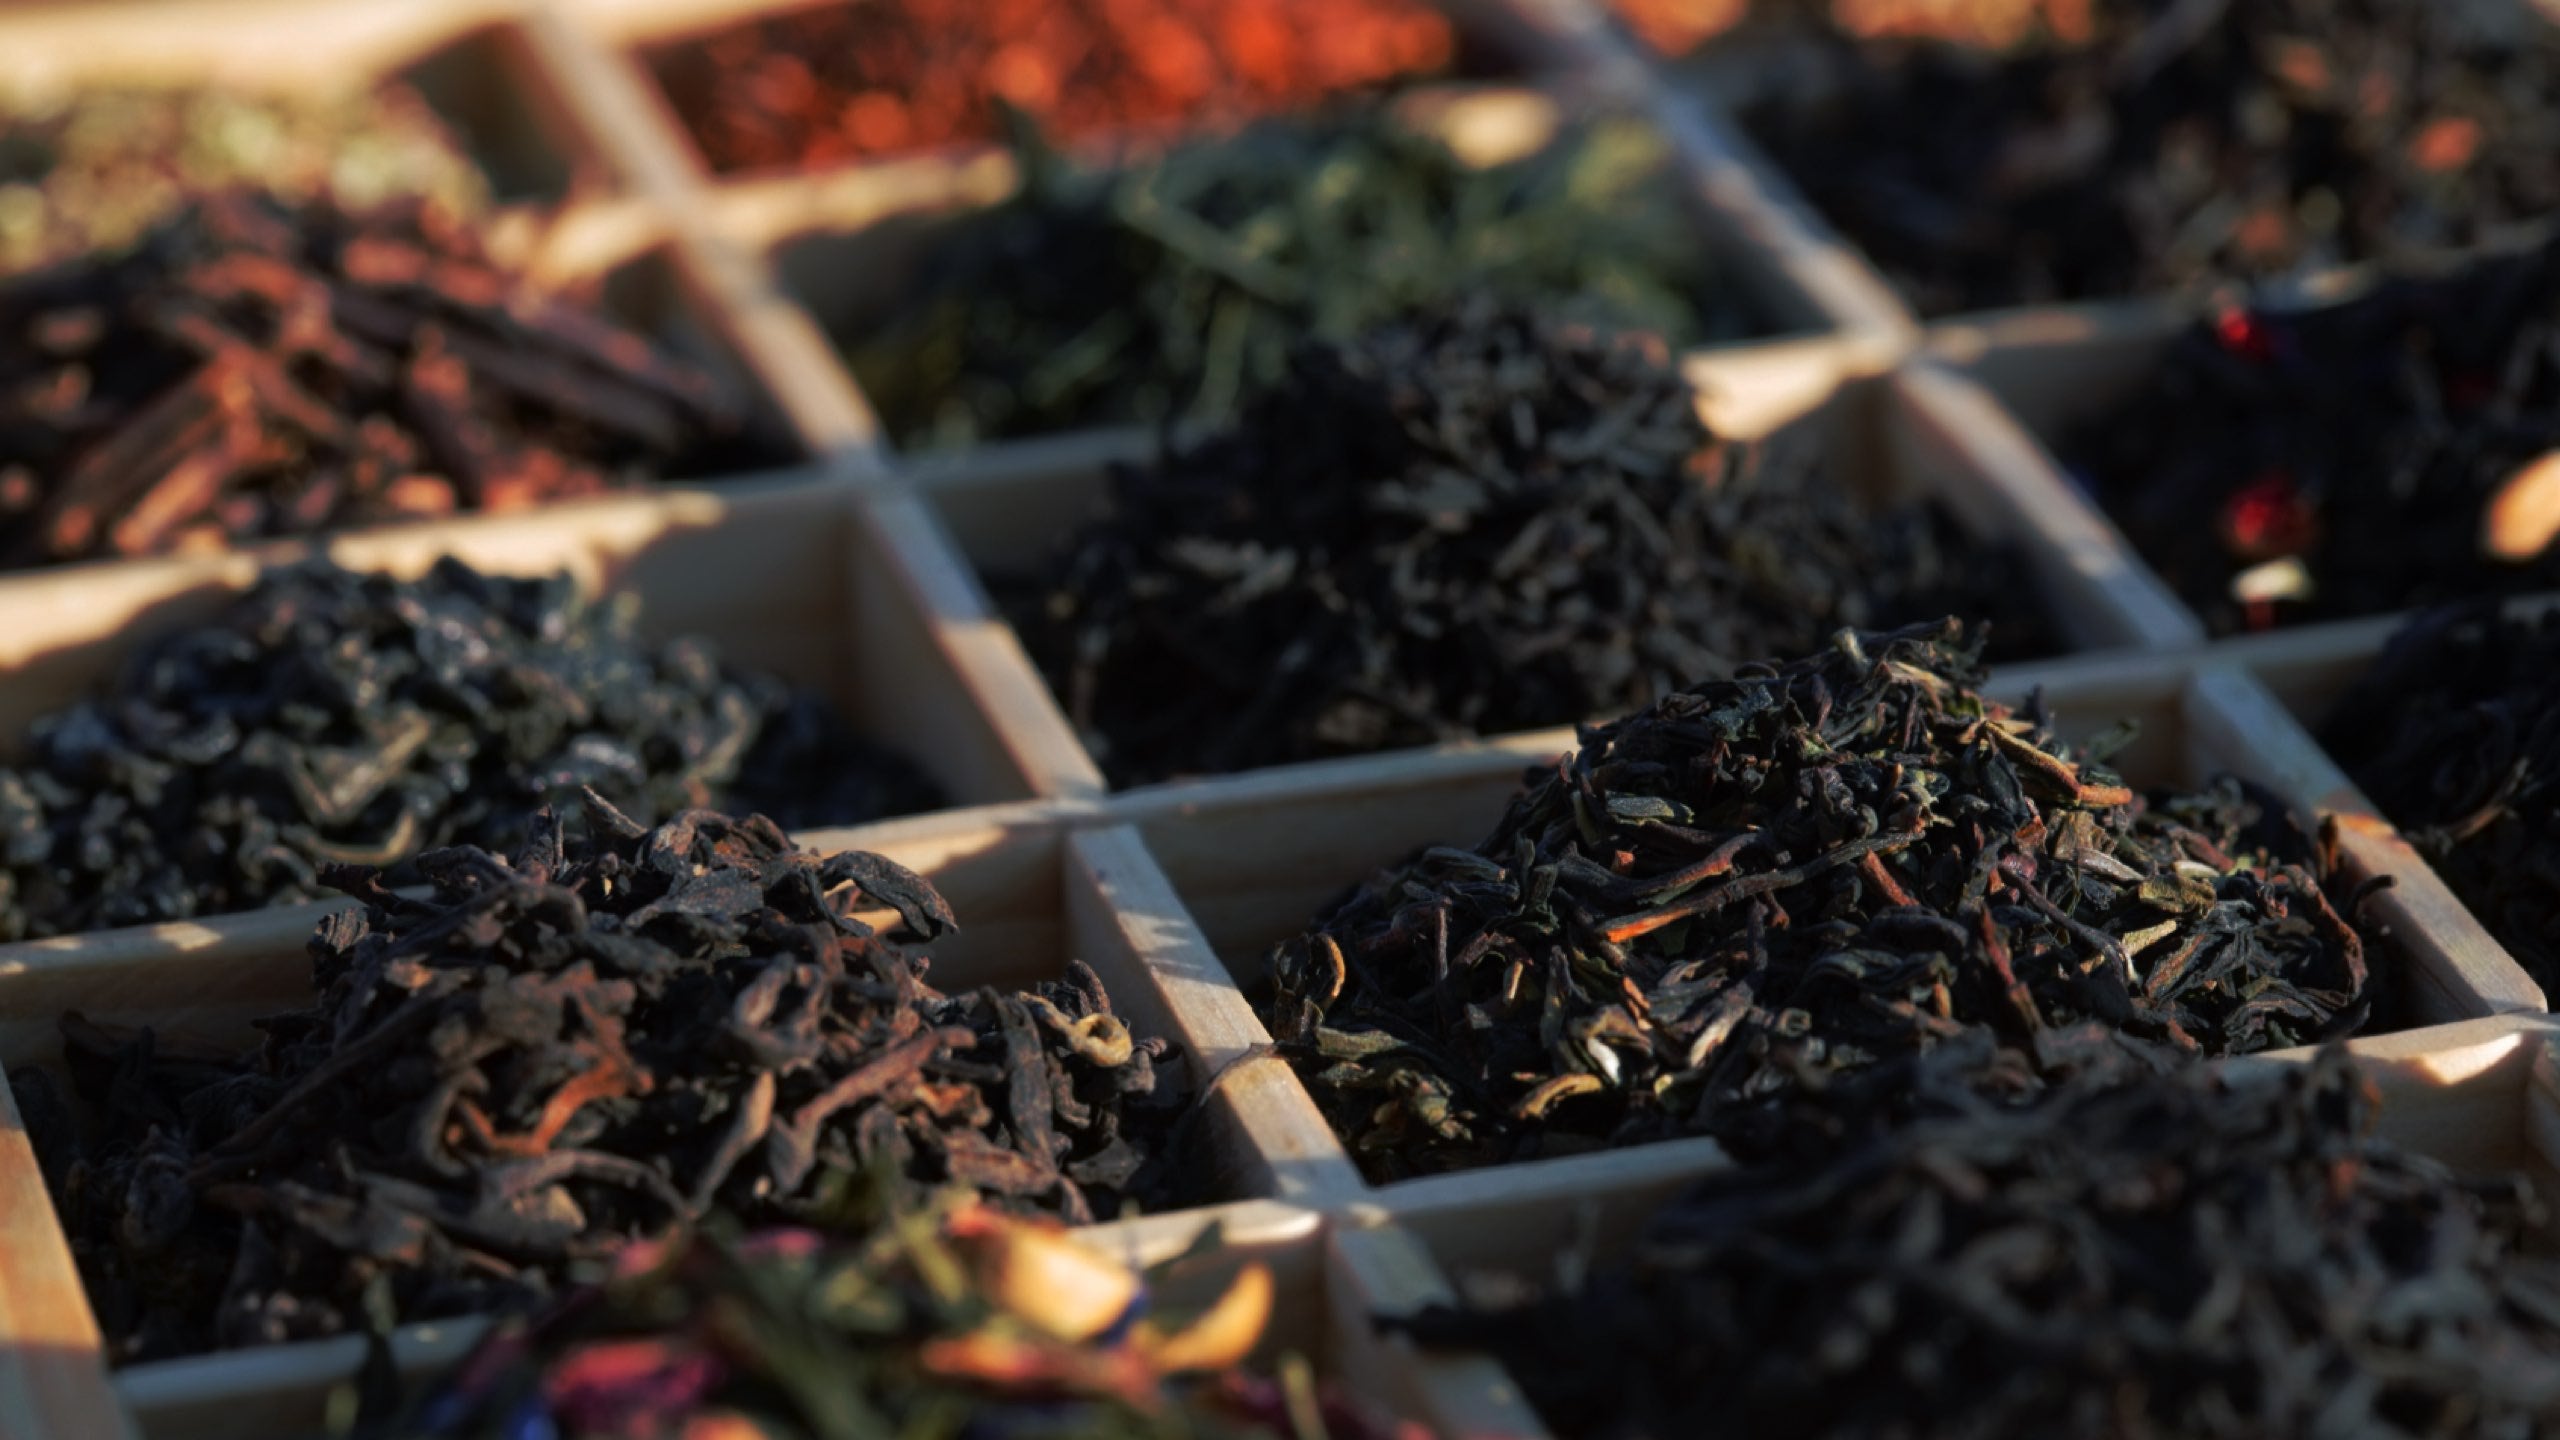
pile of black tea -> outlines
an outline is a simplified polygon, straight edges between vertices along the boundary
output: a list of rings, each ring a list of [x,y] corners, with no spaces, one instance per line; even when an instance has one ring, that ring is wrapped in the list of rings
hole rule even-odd
[[[2319,732],[2322,744],[2546,992],[2560,993],[2560,790],[2560,612],[2503,617],[2494,604],[2477,603],[2423,614],[2397,633],[2339,700]]]
[[[1753,328],[1701,245],[1665,140],[1631,118],[1564,127],[1521,155],[1483,150],[1554,116],[1509,114],[1531,100],[1498,96],[1458,105],[1446,129],[1490,133],[1465,152],[1392,110],[1365,106],[1306,121],[1269,122],[1117,169],[1078,168],[1024,140],[1025,186],[1012,201],[957,226],[897,310],[874,323],[849,317],[837,336],[892,433],[905,445],[949,444],[1107,424],[1221,421],[1286,372],[1290,350],[1309,336],[1341,341],[1414,308],[1480,295],[1595,324],[1659,329],[1675,346],[1744,335]]]
[[[147,641],[89,697],[38,719],[0,778],[0,939],[15,940],[239,911],[317,898],[330,863],[397,866],[419,851],[461,842],[512,849],[533,810],[591,788],[649,819],[711,804],[767,813],[788,826],[839,825],[931,807],[939,797],[911,764],[856,736],[817,694],[725,665],[706,641],[643,642],[637,596],[584,597],[570,577],[517,578],[479,574],[449,558],[412,581],[318,565],[274,571],[212,619]]]
[[[543,1314],[506,1324],[384,1440],[520,1440],[529,1433],[572,1440],[637,1440],[641,1437],[945,1436],[1008,1440],[1423,1440],[1424,1431],[1381,1422],[1289,1353],[1266,1373],[1250,1356],[1269,1333],[1276,1288],[1267,1264],[1195,1255],[1140,1272],[1041,1223],[946,1204],[878,1227],[856,1242],[804,1230],[775,1230],[635,1250],[602,1285],[565,1297]],[[1183,1291],[1207,1285],[1205,1299],[1186,1306]]]
[[[1479,1310],[1417,1317],[1425,1338],[1497,1353],[1558,1436],[1613,1440],[1712,1433],[1805,1436],[2527,1436],[2560,1427],[2560,1265],[2524,1249],[2544,1211],[2521,1176],[2472,1181],[2371,1134],[2378,1098],[2340,1047],[2278,1075],[2128,1068],[2005,1104],[1986,1102],[1951,1050],[1835,1104],[1887,1103],[1914,1116],[1831,1154],[1721,1173],[1658,1212],[1625,1255],[1603,1258],[1587,1282],[1522,1296],[1518,1277],[1488,1275]]]
[[[630,1245],[721,1214],[745,1223],[824,1223],[862,1171],[892,1179],[906,1205],[955,1185],[1000,1206],[1084,1221],[1110,1215],[1153,1183],[1176,1107],[1150,1106],[1165,1042],[1133,1035],[1085,967],[1019,992],[937,992],[918,949],[957,923],[929,882],[876,855],[798,851],[770,821],[690,811],[648,830],[591,796],[584,844],[545,810],[512,862],[470,846],[420,856],[432,897],[398,895],[372,867],[332,867],[329,880],[367,905],[325,919],[311,942],[313,1005],[260,1021],[264,1041],[242,1054],[63,1017],[64,1058],[87,1125],[41,1069],[11,1075],[58,1215],[64,1218],[112,1359],[119,1364],[521,1305]],[[897,914],[886,933],[858,918],[875,907]]]
[[[1814,26],[1804,66],[1743,112],[1744,125],[1824,214],[1889,275],[1909,303],[1926,316],[2012,305],[2147,294],[2293,277],[2328,267],[2471,245],[2560,210],[2560,176],[2547,161],[2559,143],[2560,29],[2530,0],[2259,0],[2245,4],[2103,0],[2029,18],[2006,53],[1921,38],[1863,38],[1837,26]]]
[[[470,225],[420,202],[351,213],[320,202],[294,210],[267,196],[239,190],[198,199],[125,249],[80,257],[0,282],[0,567],[218,548],[251,540],[474,511],[505,510],[784,459],[746,429],[744,395],[581,298],[536,282],[492,254]]]
[[[1383,1179],[1707,1132],[1746,1153],[1788,1137],[1768,1103],[1790,1090],[1981,1031],[2032,1060],[2066,1033],[2093,1021],[2175,1056],[2224,1056],[2309,1042],[2359,1028],[2375,999],[2362,939],[2326,894],[2333,860],[2274,800],[2228,778],[2200,792],[2139,797],[2097,762],[2058,743],[2045,716],[1985,700],[1975,644],[1951,621],[1887,634],[1842,633],[1820,654],[1670,694],[1624,720],[1586,729],[1581,749],[1531,781],[1481,845],[1431,848],[1363,885],[1274,953],[1266,1022],[1366,1171]]]
[[[1803,448],[1719,440],[1700,419],[1697,396],[1655,337],[1600,331],[1480,302],[1383,326],[1346,345],[1310,345],[1234,426],[1115,475],[1109,512],[1066,543],[1037,579],[998,586],[1007,613],[1111,780],[1123,785],[1582,721],[1620,713],[1753,659],[1814,649],[1839,626],[1874,627],[1951,613],[1990,619],[2009,654],[2044,649],[2041,608],[2022,562],[2004,547],[1973,544],[1933,505],[1869,513]]]
[[[2145,557],[2218,633],[2365,614],[2471,596],[2560,587],[2560,559],[2549,543],[2560,530],[2560,360],[2549,340],[2560,315],[2560,246],[2547,244],[2478,261],[2450,274],[2389,278],[2359,297],[2315,309],[2231,309],[2173,342],[2134,396],[2063,437],[2062,453]]]

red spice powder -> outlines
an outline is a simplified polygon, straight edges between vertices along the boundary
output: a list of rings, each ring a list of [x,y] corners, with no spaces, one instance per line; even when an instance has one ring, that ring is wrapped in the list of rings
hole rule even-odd
[[[716,34],[657,47],[647,60],[715,171],[812,167],[895,151],[994,138],[998,99],[1037,115],[1053,136],[1070,139],[1114,128],[1229,121],[1304,105],[1323,96],[1448,67],[1456,44],[1448,20],[1420,0],[856,0],[757,20]]]

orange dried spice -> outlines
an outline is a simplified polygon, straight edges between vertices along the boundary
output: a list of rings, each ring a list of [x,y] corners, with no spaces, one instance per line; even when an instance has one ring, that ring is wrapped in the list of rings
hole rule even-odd
[[[1070,139],[1114,128],[1234,120],[1448,66],[1456,46],[1450,23],[1422,0],[910,0],[859,0],[760,19],[711,36],[660,47],[648,61],[716,171],[819,166],[889,152],[994,138],[999,100],[1036,114],[1053,136]]]

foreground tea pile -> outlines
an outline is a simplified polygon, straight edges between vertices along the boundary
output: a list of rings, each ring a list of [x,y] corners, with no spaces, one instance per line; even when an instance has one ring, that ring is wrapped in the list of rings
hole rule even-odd
[[[63,1018],[67,1069],[99,1123],[78,1127],[45,1072],[10,1076],[113,1359],[120,1363],[515,1306],[630,1245],[720,1212],[753,1223],[824,1221],[863,1168],[893,1179],[910,1204],[941,1185],[1080,1222],[1111,1213],[1157,1175],[1139,1100],[1154,1094],[1163,1040],[1135,1038],[1083,967],[1026,991],[943,994],[924,983],[926,942],[957,923],[930,883],[875,855],[800,852],[768,821],[689,811],[652,831],[589,799],[588,842],[572,845],[548,811],[512,862],[471,846],[421,856],[432,898],[397,897],[373,867],[335,867],[328,879],[367,905],[325,919],[312,943],[314,1004],[261,1022],[263,1044],[239,1056]],[[898,914],[885,935],[855,916],[875,906]]]
[[[199,89],[83,89],[70,94],[0,87],[0,274],[123,248],[200,197],[246,185],[294,204],[328,201],[353,212],[418,199],[457,217],[479,215],[489,207],[488,183],[442,120],[413,89],[394,82],[349,97],[258,96]]]
[[[2208,1072],[2097,1074],[2014,1105],[1984,1101],[1961,1064],[1923,1062],[1833,1105],[1886,1104],[1914,1115],[1831,1155],[1721,1174],[1659,1212],[1625,1258],[1605,1261],[1586,1285],[1420,1320],[1425,1336],[1499,1353],[1557,1435],[1611,1440],[1709,1433],[1811,1436],[2171,1435],[2200,1437],[2523,1436],[2560,1426],[2560,1266],[2523,1250],[2540,1213],[2521,1180],[2470,1182],[2370,1135],[2376,1100],[2341,1049],[2277,1078]]]
[[[623,1440],[636,1436],[892,1436],[962,1434],[981,1440],[1421,1440],[1421,1431],[1387,1426],[1316,1380],[1302,1358],[1288,1357],[1269,1378],[1245,1364],[1268,1330],[1275,1286],[1268,1266],[1247,1261],[1203,1308],[1187,1313],[1169,1306],[1162,1283],[1195,1266],[1179,1260],[1144,1276],[1043,1226],[977,1208],[908,1216],[853,1244],[792,1229],[636,1251],[598,1291],[573,1296],[530,1323],[501,1330],[395,1435],[515,1440],[531,1432],[574,1440]]]
[[[497,267],[460,223],[418,205],[357,215],[321,206],[299,211],[238,191],[188,207],[127,251],[86,258],[0,284],[0,566],[13,567],[194,548],[469,510],[505,510],[686,474],[739,449],[740,397],[645,339]]]
[[[1005,594],[1006,611],[1112,781],[1123,785],[1575,722],[1640,706],[1684,683],[1769,654],[1814,648],[1830,630],[1950,612],[1993,616],[2035,638],[2035,594],[2006,553],[1965,545],[1946,516],[1916,507],[1867,516],[1823,473],[1708,434],[1692,392],[1659,344],[1478,304],[1380,328],[1349,345],[1302,350],[1284,383],[1257,397],[1237,426],[1116,476],[1110,512],[1062,548],[1035,584]]]
[[[2356,300],[2304,311],[2227,311],[2168,346],[2136,395],[2065,436],[2061,450],[2146,559],[2218,633],[2371,613],[2459,597],[2560,586],[2560,562],[2549,543],[2560,530],[2560,364],[2547,339],[2560,310],[2560,248],[2545,246],[2481,261],[2445,277],[2397,277]]]
[[[2143,800],[2095,762],[2058,745],[2044,719],[1984,700],[1975,646],[1952,621],[1878,636],[1843,632],[1820,654],[1672,693],[1624,720],[1586,729],[1583,747],[1517,797],[1492,835],[1471,850],[1437,846],[1372,880],[1274,953],[1266,1022],[1364,1168],[1377,1180],[1707,1132],[1746,1152],[1792,1139],[1771,1097],[1980,1031],[2034,1059],[2071,1027],[2093,1020],[2177,1056],[2222,1056],[2297,1044],[2356,1029],[2374,1000],[2360,938],[2323,893],[2330,866],[2280,809],[2236,782]]]
[[[317,897],[331,863],[398,865],[420,851],[459,842],[513,847],[531,811],[590,787],[651,818],[715,803],[768,812],[789,825],[839,825],[930,806],[937,797],[910,765],[855,737],[815,694],[725,666],[704,642],[642,643],[636,599],[586,600],[570,579],[485,577],[449,559],[413,582],[319,566],[273,573],[210,621],[146,642],[97,693],[36,721],[15,764],[0,768],[0,940],[227,913]]]
[[[1026,141],[1026,187],[1008,203],[960,225],[929,261],[906,303],[877,324],[839,330],[859,379],[903,444],[947,444],[1108,424],[1219,421],[1286,373],[1289,353],[1311,335],[1339,341],[1412,310],[1481,295],[1567,318],[1659,332],[1676,348],[1749,330],[1729,284],[1719,282],[1658,132],[1629,118],[1568,127],[1523,154],[1466,159],[1450,138],[1554,117],[1502,109],[1517,96],[1458,102],[1438,135],[1398,111],[1362,106],[1303,121],[1266,123],[1122,169],[1077,169]]]
[[[2074,16],[2065,6],[2021,29],[2021,48],[2000,54],[1929,40],[1888,43],[1834,31],[1815,41],[1822,81],[1797,76],[1744,114],[1744,124],[1833,223],[1881,267],[1922,314],[2186,289],[2223,279],[2262,279],[2482,240],[2499,227],[2560,212],[2560,179],[2546,162],[2560,135],[2549,97],[2560,84],[2560,31],[2528,0],[2449,5],[2417,0],[2280,0],[2202,6],[2166,0],[2104,0]]]
[[[2508,619],[2485,604],[2427,613],[2400,631],[2342,696],[2321,729],[2322,744],[2548,993],[2560,993],[2560,797],[2552,788],[2560,773],[2560,614]]]
[[[994,138],[1008,107],[1029,113],[1067,138],[1184,123],[1211,123],[1301,106],[1328,95],[1442,69],[1454,56],[1455,40],[1447,21],[1421,0],[1294,0],[1283,6],[1248,0],[863,0],[806,7],[658,48],[648,62],[714,170],[823,165],[859,157]]]

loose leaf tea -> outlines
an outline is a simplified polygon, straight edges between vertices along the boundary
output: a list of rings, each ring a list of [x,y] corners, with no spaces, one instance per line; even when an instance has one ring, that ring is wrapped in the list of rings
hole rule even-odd
[[[1230,121],[1445,68],[1456,42],[1446,19],[1420,0],[1086,0],[855,0],[760,18],[706,37],[691,37],[653,49],[647,61],[714,170],[824,166],[860,157],[995,138],[1005,107],[1020,107],[1070,139],[1132,128]]]
[[[355,215],[322,206],[295,212],[243,192],[200,202],[157,228],[129,252],[83,259],[0,284],[0,567],[146,554],[470,510],[507,510],[744,461],[751,450],[738,433],[740,400],[713,378],[667,356],[645,338],[495,266],[461,225],[419,205]]]
[[[883,1225],[855,1243],[790,1229],[642,1249],[623,1259],[612,1279],[492,1336],[396,1435],[513,1440],[532,1432],[574,1440],[625,1440],[682,1434],[926,1437],[963,1433],[977,1440],[1420,1440],[1423,1431],[1381,1423],[1288,1358],[1270,1378],[1241,1367],[1267,1328],[1275,1287],[1266,1264],[1184,1256],[1143,1275],[1047,1226],[976,1208],[943,1208]],[[1189,1313],[1167,1305],[1185,1275],[1214,1266],[1227,1274],[1223,1290]]]
[[[2560,796],[2552,788],[2560,778],[2560,612],[2506,618],[2491,604],[2477,604],[2427,613],[2400,631],[2340,698],[2321,730],[2322,744],[2549,994],[2560,991]]]
[[[1006,590],[1007,613],[1116,785],[1570,723],[1618,712],[1760,656],[1815,648],[1832,629],[1950,612],[1993,616],[2028,649],[2041,638],[2032,589],[2007,551],[1967,544],[1945,514],[1916,506],[1868,515],[1813,465],[1708,434],[1694,394],[1656,339],[1590,330],[1480,303],[1379,328],[1351,345],[1309,347],[1233,428],[1115,476],[1111,512],[1068,542],[1035,584]]]
[[[1519,795],[1490,837],[1472,849],[1435,847],[1371,880],[1274,953],[1266,1021],[1368,1173],[1381,1179],[1704,1132],[1746,1149],[1783,1137],[1761,1104],[1775,1093],[1984,1029],[2031,1057],[2050,1033],[2093,1020],[2180,1054],[2214,1056],[2299,1044],[2357,1027],[2372,1001],[2361,938],[2323,894],[2330,862],[2280,807],[2235,782],[2143,801],[2104,768],[2057,743],[2045,717],[1986,701],[1975,647],[1953,621],[1876,636],[1843,631],[1823,653],[1670,694],[1625,720],[1586,729],[1583,746]]]
[[[2447,276],[2395,278],[2352,300],[2308,310],[2229,309],[2170,344],[2132,397],[2067,434],[2061,449],[2142,554],[2218,633],[2560,585],[2560,558],[2549,545],[2559,527],[2560,359],[2551,342],[2560,317],[2560,246],[2546,245],[2479,261]]]
[[[2546,101],[2560,83],[2560,31],[2528,0],[2436,5],[2422,0],[2267,0],[2244,4],[2107,0],[2076,16],[2060,7],[2024,30],[2021,48],[2003,54],[1930,40],[1876,42],[1834,29],[1813,39],[1809,68],[1743,112],[1744,125],[1834,224],[1873,259],[1922,314],[2179,290],[2225,280],[2256,281],[2481,241],[2505,226],[2560,212],[2560,176],[2547,161],[2560,141],[2560,115]]]
[[[0,86],[0,275],[127,246],[201,196],[245,185],[297,204],[328,200],[351,212],[420,199],[456,217],[479,216],[489,209],[488,184],[449,128],[414,90],[395,82],[343,96],[249,95],[202,89],[80,89],[70,94]]]
[[[1664,139],[1634,119],[1600,119],[1556,131],[1554,110],[1528,96],[1460,100],[1433,131],[1406,113],[1362,106],[1303,121],[1271,122],[1120,169],[1076,169],[1024,139],[1025,188],[993,212],[956,223],[901,307],[877,322],[849,319],[837,333],[893,434],[906,444],[954,444],[1102,424],[1224,421],[1245,397],[1282,379],[1291,350],[1311,335],[1339,341],[1414,309],[1484,295],[1564,318],[1660,332],[1674,346],[1741,336],[1753,328],[1702,246]],[[1513,138],[1524,128],[1543,137],[1524,151]]]
[[[0,768],[0,939],[12,940],[229,912],[316,898],[330,863],[400,864],[417,852],[459,842],[513,848],[533,810],[591,787],[651,819],[714,803],[766,811],[790,825],[840,825],[933,806],[938,797],[909,763],[856,736],[816,694],[725,665],[704,641],[642,642],[636,597],[588,600],[568,577],[485,577],[450,559],[412,582],[315,566],[272,573],[209,622],[147,641],[97,693],[37,720],[15,765]]]
[[[937,992],[916,949],[957,924],[929,882],[874,854],[797,851],[771,822],[694,811],[647,830],[590,796],[589,842],[572,845],[548,810],[512,863],[470,846],[420,856],[431,898],[397,895],[373,867],[333,867],[328,879],[367,905],[325,919],[312,942],[314,1005],[261,1021],[265,1042],[239,1056],[63,1017],[64,1052],[73,1085],[99,1115],[92,1132],[54,1126],[32,1136],[111,1351],[119,1363],[508,1307],[548,1291],[576,1268],[719,1211],[750,1223],[823,1222],[858,1168],[894,1178],[909,1203],[951,1184],[1000,1206],[1085,1221],[1111,1213],[1150,1182],[1149,1131],[1123,1111],[1154,1091],[1163,1040],[1136,1038],[1083,965],[1024,991]],[[50,1076],[23,1070],[10,1083],[43,1096]],[[856,917],[872,907],[897,912],[886,934]]]
[[[1625,1258],[1607,1261],[1586,1285],[1419,1319],[1425,1336],[1497,1353],[1558,1436],[1614,1440],[1709,1433],[1806,1436],[2522,1436],[2560,1425],[2560,1265],[2523,1249],[2544,1212],[2521,1176],[2472,1181],[2371,1135],[2377,1098],[2340,1047],[2280,1076],[2227,1076],[2203,1067],[2085,1079],[2011,1106],[1984,1102],[1960,1066],[1923,1062],[1888,1102],[1919,1117],[1830,1155],[1718,1174],[1657,1214]]]

